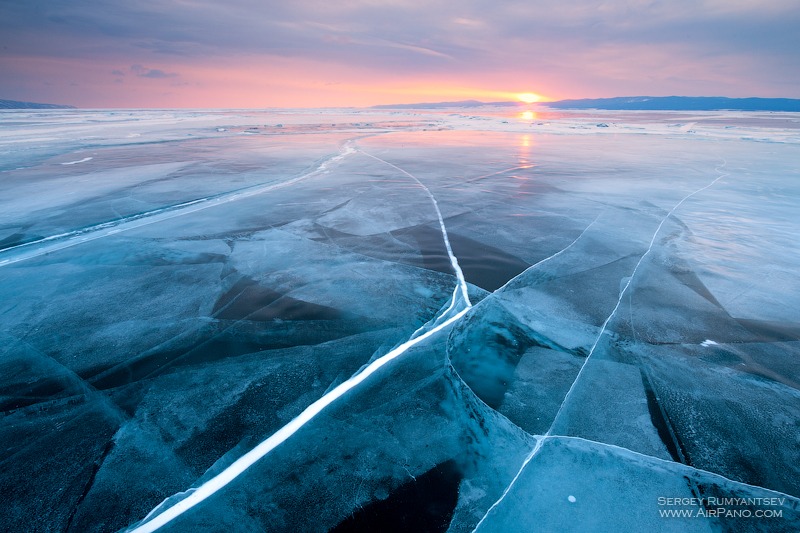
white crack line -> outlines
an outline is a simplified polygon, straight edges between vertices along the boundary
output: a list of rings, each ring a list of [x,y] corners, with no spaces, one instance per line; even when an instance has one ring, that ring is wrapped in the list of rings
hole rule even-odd
[[[0,257],[8,253],[11,257],[0,260],[0,267],[31,259],[60,250],[162,221],[181,216],[285,187],[327,171],[328,166],[356,152],[351,143],[345,143],[340,154],[331,157],[321,163],[312,171],[282,182],[266,185],[259,185],[246,189],[198,199],[129,216],[123,220],[105,222],[81,229],[50,236],[34,241],[13,246],[0,251]]]
[[[461,289],[462,295],[468,307],[472,306],[468,295],[466,282],[462,271],[452,250],[443,218],[436,199],[429,189],[415,176],[403,169],[389,162],[359,149],[357,150],[362,154],[385,164],[404,174],[413,180],[423,189],[430,199],[435,209],[438,219],[444,242],[451,264],[456,275]]]
[[[579,241],[585,234],[597,221],[603,213],[601,212],[594,218],[590,224],[586,226],[582,232],[569,244],[565,247],[551,255],[541,260],[527,268],[524,271],[510,279],[502,286],[494,291],[493,294],[497,293],[502,290],[503,290],[513,282],[528,272],[557,257],[564,253]]]
[[[303,412],[264,441],[235,461],[221,472],[195,489],[184,499],[147,521],[161,506],[155,508],[145,519],[143,523],[128,530],[132,533],[149,533],[157,530],[208,498],[229,484],[259,460],[285,441],[332,403],[360,384],[382,367],[404,353],[409,349],[435,334],[462,317],[470,308],[466,308],[449,319],[423,334],[400,345],[367,366],[363,370],[339,385],[306,408]]]
[[[722,475],[695,467],[649,455],[619,446],[583,438],[570,436],[553,435],[545,434],[547,435],[537,437],[537,442],[532,451],[528,454],[521,467],[501,496],[482,518],[478,523],[473,531],[477,531],[493,509],[504,499],[518,479],[527,465],[539,451],[547,440],[573,440],[590,443],[602,447],[626,452],[661,463],[664,466],[669,466],[677,468],[681,467],[694,472],[716,478],[720,480],[742,486],[764,490],[800,502],[800,499],[788,494],[755,485],[729,479]]]
[[[721,172],[722,168],[727,165],[724,159],[722,165],[715,167],[715,171],[720,173],[716,178],[706,185],[683,197],[667,214],[658,225],[651,239],[647,249],[637,262],[622,291],[614,308],[604,322],[587,356],[570,388],[564,398],[548,430],[537,442],[533,449],[526,457],[519,470],[498,500],[494,502],[474,528],[472,533],[476,533],[487,518],[498,506],[502,502],[519,478],[525,468],[542,447],[544,441],[548,439],[573,391],[605,331],[608,324],[614,316],[638,269],[644,259],[651,251],[657,237],[663,225],[684,202],[693,196],[711,187],[718,181],[730,174]]]
[[[539,450],[545,441],[549,436],[547,434],[538,439],[536,444],[524,461],[521,467],[511,482],[506,488],[501,496],[480,520],[473,531],[473,533],[478,529],[489,514],[505,497],[517,480],[526,466]],[[564,248],[532,265],[524,271],[511,279],[493,293],[494,294],[505,288],[512,282],[524,274],[548,261],[552,260],[568,250],[580,240],[586,233],[599,219],[602,214],[602,211],[592,221],[573,241]],[[485,297],[476,307],[489,299]]]
[[[432,201],[436,210],[446,247],[458,279],[450,304],[445,310],[412,334],[410,339],[376,360],[307,407],[303,412],[264,441],[235,461],[221,472],[198,487],[185,492],[186,497],[157,515],[156,513],[165,504],[166,500],[150,512],[139,524],[127,530],[132,533],[149,533],[157,530],[208,498],[229,484],[254,464],[288,439],[329,405],[360,384],[381,368],[404,353],[411,348],[460,319],[471,309],[472,305],[467,294],[466,282],[456,257],[452,253],[443,219],[436,200],[427,188],[414,176],[394,165],[378,158],[362,152],[370,157],[383,162],[412,178],[425,190]],[[445,321],[441,320],[456,308],[459,288],[462,292],[465,307]],[[424,328],[434,326],[423,333]],[[347,148],[352,150],[352,145],[348,143]]]
[[[731,479],[724,476],[718,473],[706,470],[693,466],[649,455],[617,445],[596,441],[582,437],[559,435],[554,435],[546,437],[542,437],[542,440],[571,440],[583,442],[603,448],[607,448],[616,452],[623,452],[660,463],[661,465],[669,470],[687,470],[694,474],[698,474],[714,478],[719,481],[749,488],[762,490],[796,502],[800,505],[800,498],[787,493],[748,483]]]

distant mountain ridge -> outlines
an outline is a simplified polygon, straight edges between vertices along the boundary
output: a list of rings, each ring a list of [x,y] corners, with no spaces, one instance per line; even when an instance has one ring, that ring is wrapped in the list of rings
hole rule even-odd
[[[6,100],[0,99],[0,109],[75,109],[74,106],[54,104],[23,102],[11,100]]]
[[[684,111],[714,111],[719,110],[800,112],[800,99],[774,98],[685,97],[679,96],[657,97],[643,96],[619,97],[610,98],[566,100],[544,103],[547,107],[559,109],[591,109],[614,110],[661,110]]]

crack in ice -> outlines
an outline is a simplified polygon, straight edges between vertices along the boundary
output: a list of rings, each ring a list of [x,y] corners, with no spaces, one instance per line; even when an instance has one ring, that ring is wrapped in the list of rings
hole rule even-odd
[[[550,426],[545,434],[539,439],[534,447],[526,457],[517,473],[501,495],[499,499],[494,502],[473,529],[473,533],[477,531],[489,516],[505,498],[515,484],[526,467],[542,447],[544,441],[550,438],[557,421],[574,390],[609,323],[615,315],[627,291],[630,286],[639,267],[645,258],[651,251],[658,235],[664,224],[683,203],[693,196],[711,187],[721,179],[729,175],[728,173],[722,173],[721,169],[727,164],[724,159],[722,164],[714,169],[720,174],[709,183],[685,196],[676,204],[672,208],[660,222],[652,236],[647,249],[639,259],[622,290],[615,306],[603,323],[599,332],[584,362],[559,407]]]
[[[0,267],[34,258],[53,252],[119,233],[224,204],[285,187],[327,171],[330,164],[337,162],[356,151],[350,142],[344,144],[340,153],[325,160],[313,170],[285,181],[266,185],[259,185],[235,191],[189,201],[129,216],[119,220],[105,222],[80,229],[46,237],[0,250],[0,255],[13,254],[10,258],[0,260]]]
[[[288,439],[329,405],[360,384],[381,368],[410,349],[463,317],[472,307],[467,291],[466,281],[456,258],[452,251],[444,222],[436,200],[431,191],[414,176],[394,165],[362,151],[361,153],[395,168],[415,181],[424,189],[430,198],[436,211],[446,248],[458,280],[448,307],[439,313],[413,333],[409,339],[374,361],[308,406],[302,413],[258,445],[235,461],[221,472],[198,487],[190,489],[180,494],[186,494],[185,498],[157,514],[158,510],[165,504],[166,500],[150,512],[139,525],[128,529],[132,533],[149,533],[157,530],[205,500],[229,484],[258,461]],[[353,153],[352,143],[347,143],[345,147],[347,151],[342,156]],[[462,296],[462,308],[450,316],[458,307],[460,291]],[[324,170],[324,165],[317,170]]]
[[[78,160],[66,162],[62,162],[61,165],[73,165],[82,163],[87,162],[93,159],[93,157],[85,157],[85,158]]]
[[[528,272],[555,258],[559,256],[568,250],[580,240],[584,235],[597,221],[603,213],[602,212],[594,218],[590,224],[586,226],[582,232],[569,244],[565,247],[551,255],[541,260],[527,268],[524,271],[510,279],[502,286],[494,291],[493,294],[498,293],[504,289],[516,280]]]
[[[620,306],[622,301],[638,270],[644,260],[651,252],[656,239],[664,224],[683,203],[688,199],[712,186],[718,181],[729,174],[720,173],[716,178],[702,188],[698,189],[684,197],[676,204],[672,208],[660,222],[652,236],[647,249],[638,260],[619,295],[618,299],[615,306],[603,323],[599,332],[589,352],[557,412],[552,423],[548,434],[552,429],[570,397],[586,366],[594,352],[608,325],[615,315]],[[725,163],[719,167],[714,168],[719,173],[721,168],[725,166]]]
[[[452,250],[443,218],[436,199],[427,186],[426,186],[415,176],[403,169],[387,161],[362,150],[362,148],[357,150],[364,155],[383,163],[391,167],[407,176],[416,182],[425,192],[431,201],[435,209],[445,245],[451,264],[456,275],[461,289],[462,295],[467,306],[471,308],[471,303],[468,295],[467,286],[463,273]]]
[[[149,533],[157,530],[225,487],[271,451],[284,442],[328,406],[364,381],[378,370],[416,345],[463,317],[471,308],[467,307],[439,325],[416,337],[405,342],[374,361],[352,377],[339,385],[310,405],[299,415],[268,438],[235,461],[221,472],[195,489],[185,498],[149,520],[129,530],[132,533]],[[157,506],[148,516],[152,515],[158,508]]]
[[[686,469],[711,477],[717,478],[726,482],[751,488],[767,491],[795,501],[800,505],[800,499],[796,496],[776,490],[728,478],[718,473],[706,470],[690,465],[650,455],[617,445],[596,441],[582,437],[561,435],[542,436],[542,440],[572,440],[589,443],[596,446],[623,451],[627,453],[658,462],[662,463],[664,467],[679,469]]]
[[[478,530],[489,515],[506,496],[518,479],[528,464],[539,451],[547,440],[574,440],[588,443],[602,447],[619,450],[662,463],[666,466],[670,466],[680,468],[684,468],[705,475],[723,480],[735,484],[767,491],[783,496],[796,501],[800,502],[800,498],[775,490],[730,479],[720,474],[692,466],[635,451],[625,447],[574,436],[553,435],[547,434],[537,437],[537,442],[532,451],[528,455],[512,481],[506,488],[501,496],[492,506],[473,529],[473,533]]]
[[[441,186],[444,188],[460,187],[467,183],[473,183],[488,178],[501,175],[518,170],[527,170],[535,167],[531,163],[526,165],[519,165],[494,172],[470,178],[467,178],[457,183]]]

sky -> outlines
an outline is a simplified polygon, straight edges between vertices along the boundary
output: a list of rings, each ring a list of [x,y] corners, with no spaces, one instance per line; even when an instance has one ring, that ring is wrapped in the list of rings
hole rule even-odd
[[[279,0],[0,0],[0,99],[66,104],[92,108],[184,107],[205,108],[324,107],[466,100],[499,101],[514,100],[519,93],[533,93],[545,100],[647,95],[658,96],[800,97],[800,0]]]

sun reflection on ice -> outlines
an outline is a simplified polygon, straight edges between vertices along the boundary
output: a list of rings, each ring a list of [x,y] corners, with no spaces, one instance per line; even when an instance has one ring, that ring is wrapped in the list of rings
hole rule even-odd
[[[521,167],[527,168],[531,166],[531,150],[532,140],[530,134],[522,134],[519,139],[518,164]]]

